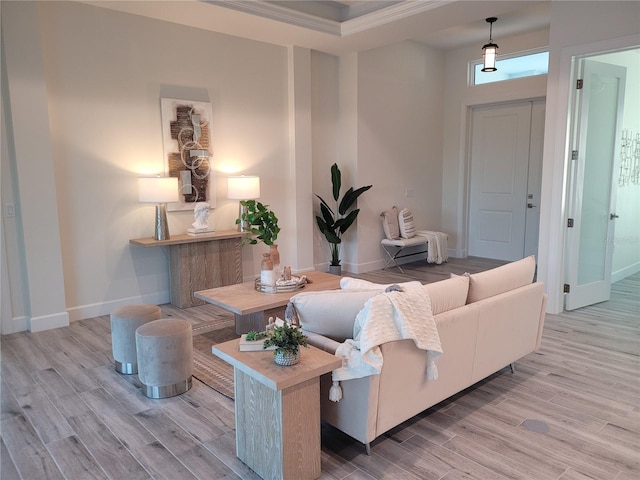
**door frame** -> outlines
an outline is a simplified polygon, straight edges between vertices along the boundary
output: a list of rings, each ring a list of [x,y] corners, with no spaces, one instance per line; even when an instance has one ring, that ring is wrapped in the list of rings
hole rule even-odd
[[[471,160],[473,113],[474,109],[486,107],[502,107],[527,102],[542,102],[545,106],[546,111],[546,96],[535,96],[526,98],[516,98],[503,101],[492,102],[486,103],[470,104],[465,105],[466,120],[465,125],[465,143],[464,147],[465,151],[464,174],[464,187],[462,190],[464,197],[463,205],[464,205],[463,214],[461,219],[462,225],[460,229],[463,235],[462,240],[462,248],[465,258],[469,253],[469,246],[470,242],[469,238],[470,232],[469,226],[470,214],[471,170]],[[542,191],[542,174],[541,176],[541,193]],[[543,164],[543,158],[540,163]]]
[[[557,314],[563,311],[564,303],[563,285],[565,276],[564,272],[567,212],[566,207],[567,171],[570,161],[568,135],[570,104],[572,100],[571,87],[575,83],[573,63],[573,57],[607,53],[640,47],[640,33],[626,36],[584,44],[565,47],[551,54],[548,81],[555,87],[548,91],[547,103],[553,107],[547,108],[545,127],[545,141],[543,161],[542,194],[539,244],[546,247],[539,251],[538,272],[537,279],[545,283],[545,291],[548,296],[546,311],[552,314]]]

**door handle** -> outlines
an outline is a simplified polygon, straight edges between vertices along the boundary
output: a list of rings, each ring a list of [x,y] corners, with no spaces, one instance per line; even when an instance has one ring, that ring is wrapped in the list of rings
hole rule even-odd
[[[612,220],[618,218],[620,217],[618,215],[614,213],[610,213],[610,220]]]
[[[527,208],[533,208],[537,207],[537,206],[531,203],[528,203],[527,206]]]

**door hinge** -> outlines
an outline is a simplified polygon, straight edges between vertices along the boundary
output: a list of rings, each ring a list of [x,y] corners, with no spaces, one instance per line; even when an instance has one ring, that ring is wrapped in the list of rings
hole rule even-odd
[[[583,79],[578,79],[576,83],[576,89],[578,89],[578,90],[583,88]]]
[[[570,293],[570,285],[568,284],[564,284],[563,289],[563,293]]]
[[[571,156],[571,160],[577,160],[578,158],[578,152],[577,150],[573,150]]]
[[[570,218],[568,218],[567,223],[567,227],[569,228],[573,228],[574,226],[574,219]]]

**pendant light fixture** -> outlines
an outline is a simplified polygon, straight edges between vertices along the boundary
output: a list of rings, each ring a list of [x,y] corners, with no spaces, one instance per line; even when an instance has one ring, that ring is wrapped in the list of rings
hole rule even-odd
[[[497,20],[497,17],[490,17],[485,19],[490,25],[490,34],[489,43],[485,44],[482,48],[483,54],[483,65],[482,72],[493,72],[497,70],[496,66],[496,62],[498,45],[492,42],[492,27],[493,23]]]

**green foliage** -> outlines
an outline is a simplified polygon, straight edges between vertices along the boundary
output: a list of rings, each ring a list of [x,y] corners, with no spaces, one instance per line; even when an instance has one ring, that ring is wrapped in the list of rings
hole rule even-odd
[[[340,201],[341,179],[341,173],[336,163],[334,163],[331,168],[332,195],[335,205],[333,210],[323,198],[316,194],[316,196],[320,201],[320,206],[321,216],[316,215],[316,222],[321,232],[330,244],[331,256],[331,266],[340,266],[340,252],[339,248],[342,236],[350,227],[356,219],[360,210],[356,209],[349,211],[361,194],[370,189],[372,185],[365,186],[354,190],[352,187],[347,190]]]
[[[246,221],[250,226],[249,233],[251,236],[243,240],[243,244],[247,242],[254,245],[261,242],[269,246],[274,244],[280,231],[278,224],[278,219],[272,210],[268,210],[268,206],[254,200],[243,200],[239,203],[247,208],[246,212],[242,213],[241,218],[236,219],[236,224]]]
[[[263,339],[267,337],[267,336],[266,332],[262,332],[252,331],[254,330],[247,332],[246,337],[245,337],[247,341],[255,341]]]
[[[300,344],[301,345],[308,348],[307,338],[298,327],[285,323],[281,326],[275,326],[263,344],[265,349],[272,346],[276,347],[275,353],[281,352],[279,351],[298,353]]]

